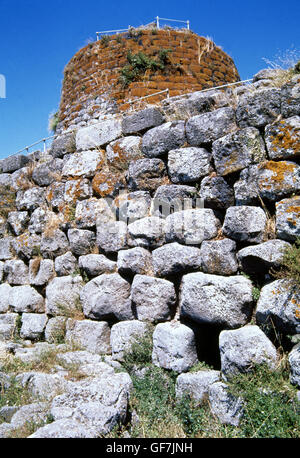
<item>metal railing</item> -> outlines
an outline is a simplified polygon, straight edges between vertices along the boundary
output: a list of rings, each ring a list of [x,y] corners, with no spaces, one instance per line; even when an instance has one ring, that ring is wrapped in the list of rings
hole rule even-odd
[[[163,18],[161,18],[157,16],[155,19],[156,19],[156,25],[158,30],[160,27],[160,20],[162,21],[175,22],[184,23],[188,26],[186,27],[189,31],[190,29],[190,22],[188,19],[187,21],[171,19]]]
[[[47,137],[40,140],[14,153],[9,156],[8,157],[17,155],[22,153],[25,152],[28,154],[30,149],[34,146],[38,145],[42,143],[43,143],[43,152],[45,153],[47,152],[47,148],[46,144],[48,140],[52,139],[56,136],[54,135]]]
[[[168,88],[166,89],[161,91],[145,96],[141,97],[137,99],[125,102],[122,104],[118,106],[120,107],[126,105],[130,105],[140,101],[141,100],[147,99],[154,96],[165,93],[167,93],[167,97],[165,98],[169,98],[169,90]]]
[[[163,18],[156,16],[154,22],[152,22],[146,25],[147,26],[151,25],[152,24],[156,24],[157,29],[160,29],[160,21],[164,21],[182,23],[186,24],[187,31],[188,30],[190,30],[190,22],[188,19],[187,21],[171,19]],[[128,28],[124,29],[111,30],[101,31],[96,32],[97,40],[98,42],[99,40],[101,35],[106,34],[111,34],[123,32],[129,32],[130,30],[131,29],[136,28],[138,29],[140,27],[134,27],[129,25]],[[142,27],[144,26],[139,26]]]

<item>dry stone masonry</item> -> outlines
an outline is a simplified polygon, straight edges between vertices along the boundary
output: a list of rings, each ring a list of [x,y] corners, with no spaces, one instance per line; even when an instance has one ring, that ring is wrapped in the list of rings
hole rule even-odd
[[[153,335],[153,365],[177,372],[176,397],[180,398],[186,391],[199,402],[208,396],[212,411],[223,424],[238,425],[244,410],[243,400],[228,393],[226,382],[235,374],[247,372],[256,364],[266,364],[273,370],[278,358],[271,330],[289,337],[300,333],[300,288],[286,279],[276,279],[270,275],[270,269],[280,269],[284,250],[300,236],[300,168],[299,164],[300,78],[296,76],[281,88],[272,87],[273,71],[257,74],[254,85],[236,90],[198,92],[169,98],[165,102],[131,113],[111,115],[88,127],[78,124],[74,133],[59,129],[50,151],[29,157],[19,156],[1,160],[0,317],[0,353],[12,353],[24,362],[37,360],[44,351],[57,350],[54,373],[34,371],[20,374],[19,381],[39,398],[39,402],[0,412],[5,421],[0,426],[0,437],[6,437],[31,418],[40,423],[51,414],[52,422],[36,430],[30,437],[96,437],[110,432],[116,425],[126,422],[132,383],[129,374],[120,371],[120,364],[132,342],[141,338],[150,330]],[[101,52],[108,60],[110,47],[103,44],[90,45],[89,56],[79,52],[68,66],[61,108],[66,123],[71,121],[71,79],[77,76],[79,59],[85,72],[96,66]],[[291,383],[299,387],[299,345],[290,352]],[[213,352],[215,370],[188,372],[194,365]],[[69,381],[66,366],[80,368],[81,378]],[[9,386],[11,380],[2,372],[0,358],[0,387]],[[147,43],[169,34],[165,31],[157,36],[147,32]],[[178,52],[185,53],[184,36]],[[225,82],[235,77],[232,69]],[[219,347],[212,337],[218,333]],[[73,82],[75,94],[81,89]],[[215,50],[216,60],[222,52]],[[257,297],[257,284],[262,289]],[[207,63],[206,76],[211,72]],[[169,32],[175,41],[175,32]]]

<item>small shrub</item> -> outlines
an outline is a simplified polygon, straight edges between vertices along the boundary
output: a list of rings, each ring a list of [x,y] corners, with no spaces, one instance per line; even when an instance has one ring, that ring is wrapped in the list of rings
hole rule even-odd
[[[106,45],[107,47],[110,40],[110,37],[108,35],[104,35],[102,36],[100,41],[102,45],[106,47]]]
[[[0,216],[4,218],[7,218],[9,213],[13,211],[16,211],[16,193],[10,186],[6,185],[0,185]]]
[[[17,381],[15,377],[11,377],[9,388],[5,389],[4,388],[0,389],[0,408],[4,406],[20,406],[31,403],[31,397],[29,392]]]
[[[299,437],[300,429],[300,421],[297,411],[296,388],[292,387],[289,382],[289,370],[288,365],[285,360],[282,360],[280,365],[275,371],[271,371],[267,366],[261,365],[256,367],[253,372],[245,374],[240,374],[232,379],[229,384],[230,392],[235,396],[241,396],[244,401],[244,414],[239,427],[238,436],[248,438],[288,438]]]
[[[168,54],[172,51],[168,49],[163,49],[158,52],[159,55],[158,60],[153,59],[153,57],[148,56],[142,52],[138,52],[137,54],[134,54],[129,50],[127,54],[127,58],[128,64],[123,67],[120,72],[121,74],[119,79],[119,83],[125,88],[148,70],[154,71],[159,70],[164,70],[168,60]]]
[[[288,279],[294,283],[300,284],[300,238],[298,238],[292,246],[287,248],[284,252],[282,262],[281,261],[282,267],[277,271],[271,268],[270,274],[276,278]]]
[[[149,366],[152,362],[152,351],[153,347],[152,338],[152,330],[149,326],[148,332],[141,338],[136,338],[131,345],[131,349],[124,352],[124,360],[123,365],[125,369],[130,373],[135,366],[142,367]]]
[[[59,122],[59,113],[58,111],[54,113],[51,113],[49,117],[48,130],[51,132],[55,133],[56,131],[57,126]]]

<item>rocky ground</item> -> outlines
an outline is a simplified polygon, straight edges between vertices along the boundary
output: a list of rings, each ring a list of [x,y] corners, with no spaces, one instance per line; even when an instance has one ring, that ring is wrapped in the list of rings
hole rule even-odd
[[[0,188],[0,422],[0,437],[102,437],[108,434],[121,434],[131,437],[154,434],[142,428],[153,409],[150,403],[145,409],[143,402],[153,387],[156,413],[165,401],[170,407],[160,415],[178,428],[161,433],[182,437],[190,437],[204,431],[209,435],[277,434],[281,437],[297,437],[300,429],[297,420],[300,380],[300,292],[299,288],[300,182],[300,77],[295,73],[284,85],[276,85],[278,71],[265,70],[254,76],[254,85],[224,92],[215,90],[168,99],[159,107],[152,106],[124,116],[109,115],[99,123],[60,134],[54,140],[49,155],[37,152],[27,156],[14,156],[1,161]],[[253,411],[262,411],[259,402],[277,414],[277,421],[265,418],[250,433],[245,425],[255,423]],[[204,417],[194,417],[203,408],[214,425],[227,425],[229,429],[207,432]],[[266,431],[264,423],[276,425],[281,418],[280,429]],[[185,404],[186,395],[194,408],[187,414]],[[258,374],[256,379],[244,380],[250,373]],[[163,421],[153,415],[151,423]],[[254,387],[250,397],[246,385]],[[259,390],[254,402],[255,385]]]

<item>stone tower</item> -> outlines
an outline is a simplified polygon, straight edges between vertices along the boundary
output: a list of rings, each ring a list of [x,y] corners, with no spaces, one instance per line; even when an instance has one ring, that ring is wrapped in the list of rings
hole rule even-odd
[[[104,36],[98,41],[89,44],[77,52],[65,67],[61,101],[59,113],[59,131],[64,130],[72,126],[82,125],[91,119],[96,119],[100,116],[128,109],[128,102],[169,88],[170,97],[229,83],[239,81],[239,75],[232,59],[219,47],[214,44],[210,39],[202,37],[186,29],[173,30],[175,29],[140,28],[128,30],[128,32],[111,36]],[[166,97],[165,93],[150,98],[152,104]]]

